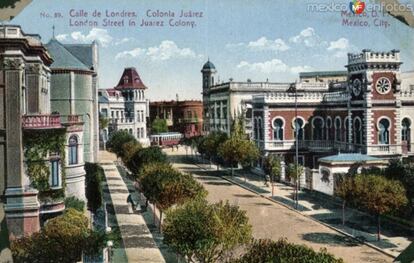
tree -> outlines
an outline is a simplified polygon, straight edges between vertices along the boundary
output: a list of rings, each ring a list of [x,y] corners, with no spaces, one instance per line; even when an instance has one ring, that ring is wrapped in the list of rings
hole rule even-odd
[[[135,153],[141,149],[142,147],[140,143],[136,141],[130,141],[128,142],[123,144],[121,148],[122,148],[122,152],[120,154],[121,159],[122,157],[122,161],[124,164],[128,163]]]
[[[270,155],[265,158],[264,165],[264,172],[269,175],[271,181],[272,189],[272,197],[274,194],[274,181],[279,180],[280,180],[281,172],[282,168],[281,166],[281,162],[282,160],[280,156],[276,155]]]
[[[101,130],[107,128],[109,123],[109,119],[104,117],[100,115],[99,118],[99,129]]]
[[[138,143],[134,136],[123,130],[121,130],[113,133],[110,137],[106,145],[109,150],[114,153],[119,157],[123,157],[123,145],[130,142],[133,143]]]
[[[288,165],[288,169],[287,173],[289,177],[289,178],[293,179],[295,183],[294,198],[296,206],[296,210],[298,207],[298,190],[299,180],[302,175],[304,171],[304,168],[300,164],[292,163]]]
[[[135,177],[139,178],[140,176],[140,171],[144,166],[145,165],[151,163],[166,163],[167,161],[167,157],[160,147],[156,146],[152,146],[147,148],[142,148],[134,152],[133,154],[125,164]]]
[[[202,262],[206,263],[219,262],[224,259],[227,253],[240,245],[247,244],[251,238],[252,234],[251,226],[248,222],[248,218],[245,211],[240,210],[237,206],[230,205],[228,202],[224,203],[209,204],[206,200],[199,199],[186,203],[182,206],[167,211],[167,215],[163,225],[164,232],[164,242],[177,253],[185,257],[188,262]]]
[[[104,173],[102,167],[95,163],[90,163],[86,162],[84,167],[86,174],[85,179],[86,187],[85,192],[87,200],[87,205],[88,209],[95,213],[97,209],[101,207],[102,205],[103,192],[102,187],[102,183],[104,180]]]
[[[106,236],[102,233],[94,232],[88,228],[88,219],[80,212],[73,209],[67,209],[64,214],[49,220],[41,231],[30,236],[21,238],[13,241],[11,246],[14,262],[31,262],[35,263],[46,262],[62,262],[67,263],[78,262],[81,258],[82,253],[90,255],[95,255],[105,246],[106,240]]]
[[[343,259],[337,259],[326,251],[326,249],[321,249],[319,253],[313,250],[313,249],[303,245],[298,245],[290,243],[285,239],[281,239],[277,241],[267,240],[254,240],[248,247],[247,253],[238,259],[231,261],[231,263],[240,263],[263,262],[284,262],[307,263],[343,263]]]
[[[223,132],[217,131],[215,131],[210,133],[206,136],[201,139],[197,147],[200,153],[205,155],[210,161],[211,163],[214,159],[217,163],[218,160],[217,160],[219,156],[218,151],[219,146],[225,142],[228,138],[227,134]]]
[[[144,168],[144,172],[140,180],[141,189],[147,200],[156,205],[160,210],[160,224],[162,220],[162,212],[174,205],[179,205],[191,199],[204,198],[207,194],[202,185],[195,180],[191,175],[182,173],[168,165],[151,165],[150,167]]]
[[[151,133],[153,134],[157,134],[165,132],[168,132],[168,128],[167,123],[165,119],[161,119],[157,116],[153,121],[151,125]]]
[[[354,180],[355,184],[355,195],[357,199],[357,203],[362,206],[377,217],[377,236],[380,241],[380,217],[384,214],[396,210],[405,205],[408,201],[406,196],[406,192],[403,186],[400,182],[394,180],[390,180],[382,176],[361,174],[356,176]]]
[[[336,188],[335,189],[335,195],[342,199],[342,225],[345,225],[345,211],[346,205],[347,203],[351,203],[354,199],[355,198],[354,194],[355,188],[353,177],[351,175],[343,174],[337,174],[335,177]]]
[[[219,146],[218,152],[219,156],[223,158],[227,162],[231,165],[231,171],[232,177],[234,174],[234,166],[240,164],[244,167],[250,165],[253,161],[257,160],[259,156],[259,152],[255,144],[250,141],[245,139],[241,139],[233,135],[232,137]]]

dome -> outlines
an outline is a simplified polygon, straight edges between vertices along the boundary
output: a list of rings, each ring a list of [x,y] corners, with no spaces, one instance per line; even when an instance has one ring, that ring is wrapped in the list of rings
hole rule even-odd
[[[215,67],[213,63],[208,60],[205,64],[204,64],[202,69],[205,70],[215,70]]]

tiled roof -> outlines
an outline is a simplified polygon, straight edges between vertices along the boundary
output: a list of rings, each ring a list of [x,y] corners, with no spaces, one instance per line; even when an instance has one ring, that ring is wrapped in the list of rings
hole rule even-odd
[[[69,51],[84,64],[90,68],[94,67],[93,66],[93,53],[92,45],[94,44],[64,44],[64,47]]]
[[[355,162],[374,161],[378,161],[382,160],[382,159],[359,153],[338,153],[340,154],[324,157],[319,159],[319,161],[328,162]]]
[[[125,68],[117,86],[113,88],[118,90],[127,89],[145,89],[147,88],[143,83],[138,73],[134,67],[128,67],[130,68]]]
[[[205,70],[215,69],[215,65],[211,62],[209,60],[204,64],[202,69]]]
[[[85,70],[89,70],[89,67],[84,64],[75,56],[67,49],[66,50],[65,46],[55,39],[51,39],[46,45],[46,47],[49,53],[53,59],[54,61],[50,67],[53,69],[72,69]]]

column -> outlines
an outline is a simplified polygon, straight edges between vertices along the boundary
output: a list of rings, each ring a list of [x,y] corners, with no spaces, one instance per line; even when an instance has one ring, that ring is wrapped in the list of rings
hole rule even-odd
[[[39,203],[37,199],[37,195],[38,191],[29,187],[26,181],[23,163],[24,161],[23,151],[22,124],[21,120],[22,112],[22,96],[24,81],[24,63],[22,59],[9,59],[5,58],[3,65],[5,71],[6,121],[6,134],[7,138],[6,143],[7,168],[6,172],[7,176],[7,185],[5,195],[7,202],[5,206],[6,220],[10,239],[24,235],[30,234],[39,230]]]

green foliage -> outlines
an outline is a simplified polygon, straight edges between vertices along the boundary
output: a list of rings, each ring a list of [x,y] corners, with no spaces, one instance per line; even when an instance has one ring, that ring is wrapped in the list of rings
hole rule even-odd
[[[343,263],[343,259],[337,259],[326,251],[326,249],[321,249],[319,253],[313,250],[313,249],[303,245],[298,245],[287,242],[284,238],[278,241],[266,240],[254,240],[249,246],[247,253],[240,258],[230,262],[235,263],[250,263],[255,262],[272,263],[270,262],[279,263],[289,262],[300,263]]]
[[[85,207],[85,202],[77,198],[72,196],[73,197],[69,197],[65,198],[65,208],[67,209],[72,208],[78,211],[83,212]]]
[[[27,172],[31,182],[31,185],[39,191],[39,198],[42,200],[49,198],[55,199],[64,198],[65,180],[65,176],[64,169],[61,168],[62,188],[58,190],[52,190],[49,185],[50,171],[48,156],[51,154],[57,153],[60,158],[60,163],[63,167],[65,163],[65,153],[66,131],[62,129],[60,130],[44,130],[33,132],[25,132],[23,137],[24,151],[24,155],[27,166]]]
[[[167,211],[167,215],[163,226],[164,232],[164,242],[177,253],[187,258],[188,262],[203,262],[207,263],[214,262],[219,262],[225,257],[226,253],[239,246],[248,243],[252,235],[252,231],[245,211],[241,211],[237,206],[230,205],[228,202],[224,203],[210,204],[204,200],[201,199],[186,203],[182,206]]]
[[[258,159],[259,155],[259,151],[254,143],[248,140],[237,138],[239,137],[232,136],[222,144],[219,146],[218,153],[220,157],[221,157],[232,166],[236,165],[240,163],[243,167],[250,165],[250,163]]]
[[[127,131],[121,130],[122,131],[117,131],[112,134],[107,142],[106,146],[111,152],[115,153],[118,157],[122,157],[123,155],[123,145],[130,142],[135,143],[133,142],[138,143],[134,136],[128,133]]]
[[[130,161],[134,154],[142,148],[141,144],[136,141],[131,141],[122,145],[122,150],[121,157],[124,164],[126,164]]]
[[[140,175],[140,171],[144,166],[145,165],[151,163],[167,163],[167,157],[160,147],[156,146],[152,146],[147,148],[142,148],[137,151],[134,152],[134,153],[126,163],[125,161],[125,163],[127,167],[132,173],[134,175],[137,177],[141,176]]]
[[[228,138],[227,134],[223,132],[217,131],[215,131],[210,133],[206,136],[199,140],[198,145],[197,143],[198,152],[207,156],[207,158],[212,159],[217,159],[218,157],[218,152],[219,146],[225,142]]]
[[[95,163],[85,163],[86,179],[86,191],[87,205],[88,209],[94,212],[102,205],[103,192],[102,191],[102,183],[104,180],[104,172],[102,167]]]
[[[264,169],[265,173],[270,175],[272,181],[280,180],[281,172],[282,171],[281,166],[281,162],[282,160],[280,156],[276,155],[270,155],[266,157],[264,163]]]
[[[57,262],[70,263],[79,261],[83,252],[89,255],[94,255],[105,246],[106,238],[104,234],[94,232],[88,228],[88,219],[80,212],[73,209],[68,209],[64,214],[55,218],[49,220],[45,226],[40,232],[36,233],[31,236],[22,238],[12,241],[11,248],[13,256],[14,262],[30,262],[35,263],[46,262]]]
[[[296,166],[296,163],[292,163],[288,165],[287,169],[287,173],[288,177],[294,179],[295,181],[299,179],[302,175],[304,171],[304,167],[302,165],[298,164]]]
[[[157,134],[165,132],[168,132],[168,128],[167,123],[165,119],[161,119],[157,116],[153,121],[151,125],[151,133],[153,134]]]
[[[374,214],[379,215],[395,210],[404,205],[408,202],[406,196],[406,192],[402,184],[395,180],[390,180],[382,176],[374,175],[369,175],[361,174],[356,176],[355,175],[354,183],[355,185],[354,190],[359,204],[366,208],[370,212]]]
[[[355,187],[353,177],[349,175],[343,174],[335,174],[335,180],[336,186],[334,194],[346,202],[351,202],[355,199],[354,193]]]
[[[196,198],[204,198],[207,194],[202,185],[195,180],[191,175],[182,173],[174,169],[169,164],[157,165],[151,165],[143,169],[143,174],[140,183],[143,193],[149,201],[156,204],[159,209],[164,210],[176,204],[181,204],[188,200]]]
[[[99,118],[99,129],[103,129],[107,128],[109,123],[109,119],[104,117],[100,115]]]
[[[243,116],[243,114],[241,114],[234,120],[232,125],[231,134],[232,137],[236,137],[240,139],[247,139],[247,136],[245,130],[245,120]]]

